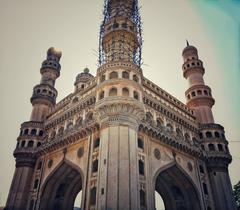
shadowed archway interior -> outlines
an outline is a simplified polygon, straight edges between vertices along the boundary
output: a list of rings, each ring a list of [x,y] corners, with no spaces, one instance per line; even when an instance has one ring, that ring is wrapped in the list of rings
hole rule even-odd
[[[201,210],[199,197],[193,184],[188,176],[184,174],[184,172],[175,165],[159,173],[159,174],[156,179],[155,187],[155,191],[159,193],[162,198],[163,202],[164,202],[165,210]]]
[[[48,179],[45,184],[42,193],[40,208],[42,210],[73,210],[74,204],[74,202],[78,193],[82,190],[82,178],[80,172],[76,169],[67,163],[63,162],[60,166]]]

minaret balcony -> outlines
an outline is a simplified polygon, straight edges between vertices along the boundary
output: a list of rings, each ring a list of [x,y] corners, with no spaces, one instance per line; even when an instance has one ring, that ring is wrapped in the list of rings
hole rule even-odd
[[[226,166],[231,163],[232,159],[232,157],[229,153],[216,151],[206,151],[205,153],[205,157],[204,157],[207,161],[208,165],[211,164],[214,166],[212,167],[218,167],[220,164],[224,169],[224,167],[228,167]]]
[[[198,72],[203,75],[205,74],[205,69],[201,66],[190,66],[188,67],[187,65],[183,67],[183,74],[184,78],[188,78],[191,74]]]
[[[31,148],[16,148],[13,154],[16,159],[16,167],[30,167],[34,168],[36,161],[36,151],[38,150]]]
[[[104,64],[99,67],[97,71],[98,75],[101,73],[102,73],[108,70],[114,70],[121,69],[133,71],[137,73],[141,73],[142,75],[142,69],[137,65],[132,62],[128,61],[114,61],[112,62],[111,62]]]
[[[31,102],[34,103],[38,100],[38,101],[40,100],[50,102],[51,104],[55,104],[57,95],[57,92],[55,88],[47,84],[41,84],[34,87],[33,94],[31,98]]]
[[[41,70],[46,69],[53,69],[57,71],[58,72],[60,72],[61,67],[60,63],[54,60],[47,60],[49,59],[45,60],[42,64]]]
[[[39,94],[51,97],[55,99],[56,99],[57,95],[57,90],[52,86],[48,84],[38,84],[40,85],[36,85],[33,90],[33,94]]]
[[[20,132],[19,138],[22,138],[26,136],[29,137],[34,137],[42,139],[44,136],[44,127],[42,122],[29,121],[27,122],[22,123],[21,127]]]
[[[186,91],[185,94],[187,101],[187,105],[192,107],[196,106],[200,106],[200,105],[204,106],[208,106],[212,107],[214,105],[215,101],[212,96],[211,92],[211,88],[205,85],[196,85],[194,86],[193,86]]]
[[[210,96],[195,96],[193,97],[189,99],[188,98],[187,105],[187,106],[191,107],[194,108],[192,107],[206,106],[211,107],[215,104],[215,100]]]
[[[34,154],[37,150],[36,148],[30,147],[20,147],[16,148],[14,152],[14,156],[22,154],[28,154],[26,153],[30,154]]]
[[[201,147],[206,153],[208,157],[223,157],[227,156],[228,159],[230,156],[229,150],[228,147],[228,142],[225,137],[225,134],[224,129],[221,125],[212,123],[207,123],[209,124],[201,124],[199,129],[200,129],[199,137],[201,142]]]
[[[132,25],[127,25],[127,23],[123,22],[125,23],[112,23],[112,24],[105,27],[104,33],[104,37],[106,37],[110,34],[115,31],[120,31],[124,33],[126,34],[124,35],[128,35],[129,34],[130,36],[134,36],[135,37],[136,36],[136,32],[133,25],[131,26]]]

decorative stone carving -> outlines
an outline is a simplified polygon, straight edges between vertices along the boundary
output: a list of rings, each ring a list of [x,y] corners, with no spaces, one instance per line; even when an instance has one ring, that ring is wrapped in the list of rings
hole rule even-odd
[[[48,168],[51,168],[53,164],[53,160],[51,158],[48,162]]]
[[[144,111],[143,104],[131,98],[113,97],[109,98],[105,98],[104,102],[100,101],[96,104],[95,115],[97,115],[97,119],[101,122],[102,126],[105,124],[126,124],[136,128],[138,127],[138,123],[144,118]]]
[[[187,165],[190,172],[194,171],[193,170],[193,167],[191,162],[188,162]]]
[[[160,149],[155,148],[154,151],[154,155],[157,160],[160,160],[161,156],[161,154],[159,150]]]
[[[81,158],[83,156],[84,152],[84,147],[80,147],[77,152],[78,159],[79,158]]]

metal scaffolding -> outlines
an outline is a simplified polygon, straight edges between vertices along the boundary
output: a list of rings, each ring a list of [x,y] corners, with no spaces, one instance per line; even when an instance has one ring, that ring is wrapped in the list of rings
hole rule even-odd
[[[122,8],[117,8],[117,13],[114,17],[118,16],[122,16],[122,14],[126,13],[127,15],[126,19],[127,18],[133,22],[134,23],[135,31],[137,37],[138,45],[137,49],[132,52],[131,53],[131,59],[134,63],[140,67],[142,63],[142,34],[141,23],[141,19],[139,11],[138,0],[132,0],[132,4],[131,8],[127,8],[128,11],[121,11]],[[104,52],[103,46],[104,28],[107,23],[110,19],[111,18],[113,18],[112,9],[111,5],[114,0],[106,0],[104,1],[103,20],[100,27],[99,46],[99,65],[104,65],[107,61],[107,57],[106,52]],[[121,52],[116,49],[116,52],[114,49],[111,56],[114,57],[116,56],[121,57],[121,55],[115,55],[123,53]],[[125,42],[124,37],[122,41],[121,39],[121,43],[113,43],[113,45],[120,45]]]

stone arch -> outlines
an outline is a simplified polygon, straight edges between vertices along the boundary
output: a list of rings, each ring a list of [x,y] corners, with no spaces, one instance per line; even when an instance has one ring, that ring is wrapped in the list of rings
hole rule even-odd
[[[73,208],[75,199],[78,193],[82,190],[83,184],[83,180],[84,178],[82,170],[77,166],[67,160],[63,160],[48,176],[44,182],[41,188],[40,193],[40,210],[72,210]]]
[[[116,87],[112,87],[109,91],[109,96],[117,96],[118,91]]]
[[[153,116],[151,112],[150,111],[146,112],[146,113],[145,117],[147,122],[152,123],[153,121]]]
[[[85,121],[85,122],[89,122],[93,120],[93,113],[94,112],[90,111],[86,114]]]
[[[164,122],[162,118],[160,117],[158,117],[156,121],[157,127],[159,127],[163,126]]]
[[[109,79],[117,79],[118,77],[118,72],[114,71],[112,71],[109,75]]]
[[[172,162],[167,165],[157,170],[153,179],[153,185],[156,192],[161,196],[165,206],[165,210],[201,210],[201,205],[200,196],[196,186],[191,177],[175,162]]]
[[[129,95],[129,89],[125,87],[122,89],[122,95],[128,97]]]

